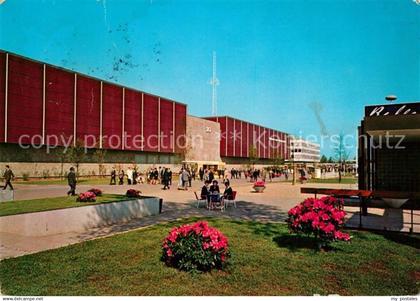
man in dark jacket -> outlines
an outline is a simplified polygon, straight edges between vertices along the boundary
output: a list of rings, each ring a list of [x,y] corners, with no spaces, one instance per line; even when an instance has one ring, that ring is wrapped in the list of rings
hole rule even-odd
[[[168,172],[169,182],[169,186],[173,185],[172,184],[172,172],[170,168],[168,168]]]
[[[71,167],[67,177],[68,179],[68,185],[70,186],[70,190],[67,193],[67,195],[71,195],[74,196],[77,194],[75,193],[77,180],[76,179],[76,175],[73,167]]]
[[[10,169],[9,165],[6,165],[6,169],[5,169],[3,177],[4,177],[5,184],[3,188],[4,191],[8,185],[12,191],[13,189],[14,191],[13,185],[12,187],[11,181],[14,177],[13,171]]]
[[[226,183],[225,181],[225,190],[223,194],[224,199],[228,200],[232,200],[233,198],[233,191],[231,187],[230,188],[230,184],[228,180]]]
[[[204,182],[204,186],[202,187],[200,195],[201,199],[206,199],[207,201],[207,206],[211,205],[210,204],[210,194],[209,190],[210,180],[209,182],[208,180]]]
[[[214,175],[213,170],[210,170],[208,176],[209,178],[207,179],[211,182],[213,182],[214,178]]]
[[[162,184],[164,185],[163,190],[170,189],[169,182],[170,184],[170,177],[168,168],[166,168],[163,173],[162,178]]]
[[[110,185],[116,185],[116,172],[115,167],[113,167],[111,172],[111,176]]]

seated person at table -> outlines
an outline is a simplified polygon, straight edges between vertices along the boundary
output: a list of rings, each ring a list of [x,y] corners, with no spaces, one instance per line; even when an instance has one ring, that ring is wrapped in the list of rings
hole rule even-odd
[[[220,191],[218,183],[216,180],[213,180],[212,185],[211,185],[209,190],[211,194],[220,193]]]
[[[233,192],[232,188],[231,188],[229,183],[227,183],[229,182],[225,183],[225,190],[223,194],[223,198],[228,200],[232,200],[233,198]]]
[[[201,190],[201,199],[207,199],[208,201],[208,197],[210,193],[209,191],[209,187],[210,181],[206,180],[204,183],[204,185]]]
[[[220,189],[217,181],[215,180],[213,180],[209,190],[209,204],[211,208],[214,208],[215,203],[221,203],[222,200],[221,199],[219,193],[220,193]]]

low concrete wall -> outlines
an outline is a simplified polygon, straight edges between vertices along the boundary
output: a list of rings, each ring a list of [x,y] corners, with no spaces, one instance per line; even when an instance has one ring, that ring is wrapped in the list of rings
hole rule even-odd
[[[91,228],[99,227],[128,221],[132,219],[160,214],[162,206],[162,200],[151,196],[150,198],[138,199],[108,203],[78,207],[46,211],[13,215],[0,217],[0,231],[2,232],[30,236],[41,236],[64,233],[85,231]]]
[[[3,190],[3,188],[4,187],[0,186],[0,202],[11,201],[15,200],[14,199],[14,191],[9,189]]]

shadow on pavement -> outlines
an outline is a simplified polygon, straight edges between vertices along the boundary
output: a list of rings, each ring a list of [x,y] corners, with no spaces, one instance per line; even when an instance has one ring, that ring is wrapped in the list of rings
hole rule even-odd
[[[135,219],[121,223],[107,226],[99,228],[87,229],[85,233],[78,234],[77,238],[81,240],[92,239],[98,237],[110,235],[162,223],[173,221],[179,219],[193,217],[214,217],[229,218],[235,220],[239,220],[253,221],[256,223],[248,223],[256,233],[273,236],[277,234],[269,224],[262,224],[260,223],[280,222],[284,222],[287,217],[287,213],[283,212],[277,207],[245,201],[236,201],[237,207],[229,206],[225,211],[215,210],[209,210],[203,207],[197,208],[196,201],[192,200],[190,202],[184,203],[164,201],[162,213],[158,215],[140,218]]]

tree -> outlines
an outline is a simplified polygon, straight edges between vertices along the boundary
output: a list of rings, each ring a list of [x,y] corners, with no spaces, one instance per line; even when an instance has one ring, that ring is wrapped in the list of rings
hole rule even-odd
[[[61,169],[60,174],[62,179],[64,176],[64,163],[67,161],[68,157],[65,147],[61,152],[61,149],[57,151],[57,157],[59,158],[60,162]]]
[[[328,163],[334,163],[334,161],[332,157],[330,156],[328,160]]]
[[[348,147],[345,144],[345,136],[342,132],[338,135],[338,139],[337,144],[334,149],[335,153],[335,157],[338,163],[340,164],[339,169],[339,183],[341,183],[342,174],[343,168],[345,164],[349,157],[349,153],[346,148]]]
[[[97,148],[94,153],[93,156],[94,160],[98,163],[99,169],[99,176],[103,176],[105,173],[105,168],[104,164],[106,156],[107,151],[105,149],[101,148]]]
[[[320,160],[320,163],[327,163],[328,161],[327,157],[324,155],[323,154]]]
[[[258,161],[258,157],[257,150],[255,146],[251,145],[249,148],[249,161],[251,166],[255,166],[253,165]]]
[[[79,176],[79,167],[80,163],[84,161],[86,157],[87,153],[87,149],[85,148],[84,141],[80,139],[77,139],[75,144],[69,147],[66,152],[69,163],[70,162],[74,163],[76,167],[76,175]]]
[[[285,161],[281,154],[275,154],[273,160],[273,165],[277,168],[279,169],[285,162]]]

